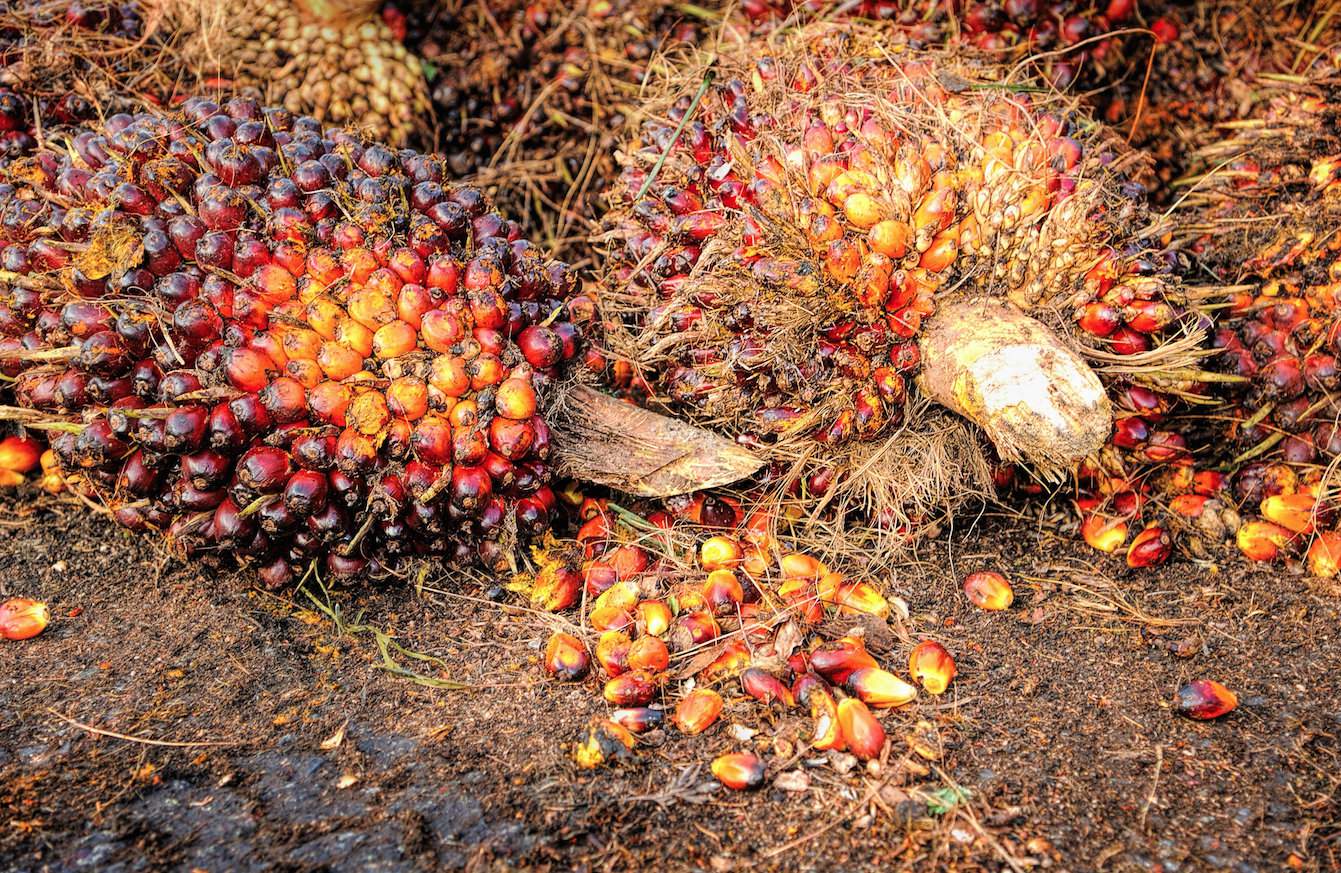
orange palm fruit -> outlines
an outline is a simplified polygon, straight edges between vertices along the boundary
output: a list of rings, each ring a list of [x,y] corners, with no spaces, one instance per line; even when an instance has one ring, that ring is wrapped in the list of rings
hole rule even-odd
[[[855,698],[845,698],[837,703],[837,720],[846,750],[861,760],[870,760],[878,757],[884,745],[886,737],[883,727],[862,701]]]
[[[842,751],[844,747],[844,739],[839,726],[837,704],[829,690],[819,678],[812,675],[803,675],[797,682],[794,690],[796,699],[809,708],[814,725],[814,733],[811,739],[812,747],[821,750],[834,749]]]
[[[1173,703],[1174,711],[1180,715],[1197,720],[1211,720],[1229,713],[1237,707],[1237,696],[1227,688],[1214,680],[1198,679],[1187,683],[1177,690]]]
[[[645,633],[656,636],[662,636],[669,630],[672,618],[670,608],[665,602],[658,600],[650,600],[639,603],[637,607],[637,617],[642,626]]]
[[[727,642],[721,654],[699,673],[699,678],[705,682],[717,682],[737,675],[751,664],[751,656],[748,647],[738,639],[733,639]]]
[[[844,213],[848,221],[854,226],[861,229],[870,228],[881,221],[883,211],[877,199],[866,192],[856,192],[847,197],[843,204]]]
[[[1172,540],[1167,531],[1161,526],[1153,525],[1144,529],[1134,537],[1127,551],[1126,562],[1129,567],[1140,568],[1162,565],[1168,559],[1172,550]]]
[[[743,588],[733,572],[724,568],[710,572],[701,589],[701,593],[709,608],[718,613],[731,612],[744,600]]]
[[[597,717],[584,728],[574,748],[574,759],[580,769],[591,769],[626,758],[635,746],[636,741],[632,734],[623,726],[611,720]]]
[[[1083,537],[1090,546],[1102,552],[1111,553],[1121,548],[1127,538],[1128,528],[1126,522],[1120,519],[1111,519],[1098,514],[1091,514],[1086,516],[1081,528]]]
[[[878,222],[869,229],[868,236],[868,245],[873,251],[895,260],[903,258],[907,251],[907,243],[909,232],[907,225],[899,221],[886,219]]]
[[[1308,568],[1312,575],[1323,578],[1334,578],[1341,570],[1341,531],[1326,531],[1318,533],[1308,548],[1306,557]]]
[[[780,568],[785,579],[816,580],[825,571],[822,564],[812,556],[800,553],[792,553],[783,556],[780,561]]]
[[[1236,532],[1236,543],[1241,552],[1252,560],[1261,561],[1272,561],[1289,543],[1293,537],[1290,531],[1269,521],[1255,520],[1244,523]]]
[[[885,619],[889,617],[891,610],[890,604],[874,586],[865,582],[839,584],[829,601],[837,604],[839,613],[847,615],[866,614]]]
[[[1263,517],[1272,522],[1297,534],[1310,533],[1313,529],[1317,502],[1314,497],[1306,493],[1294,493],[1268,496],[1261,501],[1260,510]]]
[[[0,605],[0,638],[13,641],[27,640],[37,636],[47,627],[50,619],[49,608],[45,603],[25,597],[11,597]]]
[[[630,669],[658,673],[664,672],[669,667],[669,654],[666,644],[657,636],[645,635],[634,641],[629,650],[627,658],[627,664]]]
[[[15,436],[9,436],[0,441],[0,470],[21,474],[28,473],[37,467],[42,450],[37,442],[31,439]]]
[[[704,541],[700,547],[700,561],[703,568],[709,572],[722,569],[733,570],[741,560],[743,552],[738,542],[731,538],[724,536],[713,536]]]
[[[896,675],[878,667],[869,667],[857,670],[851,673],[844,684],[846,688],[869,706],[877,708],[889,708],[903,705],[915,699],[917,695],[916,688]]]
[[[655,679],[650,673],[640,670],[632,670],[621,674],[607,681],[602,692],[606,701],[615,706],[622,707],[644,706],[650,703],[656,694],[657,688]]]
[[[605,607],[595,607],[590,610],[587,617],[589,625],[596,631],[631,630],[635,623],[635,619],[629,611],[618,607],[607,606]]]
[[[580,596],[582,580],[581,574],[561,564],[548,564],[538,573],[532,589],[530,600],[532,608],[552,612],[562,611],[576,604]]]
[[[619,630],[611,630],[603,633],[598,640],[595,652],[596,659],[608,676],[616,677],[628,670],[628,657],[632,642],[628,634]]]
[[[582,678],[588,671],[590,660],[586,647],[576,636],[562,632],[556,632],[550,638],[546,646],[544,658],[544,667],[546,672],[560,681],[575,681]]]
[[[681,698],[676,707],[673,720],[677,728],[686,734],[695,735],[702,732],[716,722],[725,704],[720,694],[710,689],[700,687],[694,689]]]
[[[714,759],[710,767],[713,776],[725,786],[734,790],[745,790],[757,788],[763,784],[765,776],[765,766],[757,756],[751,753],[728,753]]]
[[[963,588],[970,601],[980,608],[987,610],[1006,610],[1013,604],[1014,594],[1011,585],[1002,574],[992,571],[981,571],[970,574],[964,579]]]
[[[716,638],[720,633],[720,626],[709,612],[701,610],[685,614],[681,614],[674,623],[676,627],[682,628],[687,631],[690,639],[695,646]]]
[[[909,672],[911,677],[930,693],[936,695],[944,693],[955,676],[957,669],[954,659],[940,643],[933,640],[926,640],[914,646],[909,659]]]

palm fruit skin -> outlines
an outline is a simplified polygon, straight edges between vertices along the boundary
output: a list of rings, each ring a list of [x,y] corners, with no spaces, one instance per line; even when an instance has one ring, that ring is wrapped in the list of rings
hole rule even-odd
[[[1142,193],[1111,167],[1122,160],[1050,107],[996,98],[992,88],[944,87],[992,71],[957,67],[944,55],[901,52],[896,63],[875,61],[845,29],[812,26],[797,33],[806,55],[753,45],[747,61],[719,61],[716,79],[694,106],[701,77],[689,73],[668,105],[652,105],[638,141],[630,145],[610,217],[614,325],[609,346],[634,367],[609,375],[617,386],[650,395],[766,454],[792,446],[812,461],[792,490],[818,495],[833,487],[835,460],[855,446],[879,446],[922,412],[918,384],[923,326],[944,304],[976,298],[995,299],[1026,313],[1065,312],[1078,321],[1055,320],[1056,330],[1072,341],[1118,354],[1155,349],[1183,315],[1161,265],[1123,237],[1142,214]],[[1111,315],[1101,332],[1087,330],[1078,322],[1092,303]],[[1111,395],[1126,384],[1110,379]]]
[[[357,127],[373,137],[400,146],[424,130],[430,110],[427,87],[419,61],[405,47],[378,12],[378,0],[230,0],[222,5],[181,3],[176,10],[187,28],[199,27],[199,39],[209,43],[211,58],[218,58],[218,68],[201,71],[257,89],[264,100],[279,102],[291,112],[310,114],[324,123]]]
[[[516,537],[546,528],[554,499],[548,483],[549,435],[534,401],[578,348],[578,329],[564,317],[575,279],[565,265],[547,260],[473,188],[451,185],[441,159],[367,143],[340,129],[241,99],[225,105],[193,97],[176,117],[119,115],[15,166],[0,192],[1,261],[8,272],[0,299],[0,358],[25,424],[49,431],[62,467],[129,527],[165,530],[182,549],[240,555],[265,567],[267,581],[282,581],[315,557],[339,574],[417,554],[498,565]]]

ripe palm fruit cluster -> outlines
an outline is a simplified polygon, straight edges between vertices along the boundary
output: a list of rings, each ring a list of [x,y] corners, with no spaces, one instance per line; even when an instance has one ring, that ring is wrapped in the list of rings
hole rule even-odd
[[[1336,576],[1341,547],[1328,471],[1341,450],[1336,394],[1341,341],[1341,241],[1335,230],[1341,223],[1341,52],[1318,61],[1302,80],[1279,83],[1229,139],[1207,148],[1201,155],[1209,169],[1200,192],[1189,201],[1196,212],[1189,224],[1203,260],[1227,285],[1215,336],[1216,366],[1237,380],[1222,393],[1227,405],[1215,419],[1229,424],[1217,436],[1230,451],[1232,495],[1249,520],[1238,532],[1239,547],[1259,561],[1294,552],[1305,552],[1310,569],[1317,575]]]
[[[582,499],[578,513],[582,521],[574,543],[553,542],[535,554],[540,568],[530,591],[533,608],[558,612],[581,606],[573,631],[553,634],[544,650],[544,672],[563,682],[591,678],[593,660],[613,727],[602,721],[587,729],[574,751],[583,768],[605,763],[600,736],[670,727],[685,735],[711,735],[714,747],[727,738],[719,726],[763,708],[778,725],[776,736],[793,735],[818,750],[844,751],[863,761],[878,757],[885,745],[889,719],[878,714],[909,704],[920,696],[916,682],[932,696],[944,693],[956,674],[955,661],[941,644],[927,639],[904,654],[868,650],[861,629],[883,625],[900,606],[887,599],[876,584],[840,573],[776,537],[764,510],[744,508],[736,498],[700,494],[659,503],[641,515],[602,499]],[[732,788],[754,787],[762,777],[764,764],[728,757],[717,776]],[[757,741],[739,755],[760,751],[774,738],[762,735]],[[887,664],[906,661],[908,682]]]
[[[1067,104],[1032,101],[989,67],[964,66],[949,56],[906,51],[884,41],[887,28],[811,25],[771,44],[756,43],[680,74],[648,110],[639,140],[627,148],[611,229],[607,346],[632,367],[616,368],[611,378],[763,452],[792,494],[831,501],[846,486],[883,510],[870,480],[913,482],[905,491],[933,506],[963,494],[966,481],[931,450],[914,452],[914,463],[893,474],[889,452],[944,424],[924,411],[929,398],[976,423],[1006,460],[1025,460],[1044,472],[1065,470],[1100,451],[1111,435],[1113,413],[1170,385],[1155,375],[1184,323],[1179,297],[1159,257],[1144,250],[1134,231],[1144,223],[1142,192],[1120,174],[1123,162]],[[1124,373],[1100,382],[1078,349]],[[1154,458],[1164,435],[1147,433],[1135,442]],[[1134,354],[1142,369],[1116,366]]]
[[[183,52],[193,57],[198,49],[205,61],[194,60],[198,76],[228,79],[232,85],[257,89],[264,100],[281,104],[291,112],[311,115],[324,123],[354,127],[391,145],[403,145],[425,129],[430,111],[427,86],[419,60],[411,54],[379,11],[380,0],[231,0],[221,3],[198,0],[173,0],[168,10],[190,35]]]
[[[337,574],[424,553],[498,566],[515,538],[546,528],[554,499],[548,481],[549,430],[537,410],[537,397],[577,349],[578,330],[566,315],[575,280],[567,266],[546,259],[473,188],[451,185],[442,159],[365,142],[340,129],[238,98],[220,105],[192,97],[177,116],[117,115],[13,166],[1,191],[0,360],[14,404],[3,417],[49,436],[62,469],[129,528],[165,530],[180,547],[232,554],[260,563],[267,582],[280,583],[315,557]]]

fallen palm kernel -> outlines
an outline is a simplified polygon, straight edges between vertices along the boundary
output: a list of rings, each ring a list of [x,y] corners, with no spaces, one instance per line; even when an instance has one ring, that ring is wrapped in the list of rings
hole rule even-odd
[[[909,659],[909,675],[928,692],[935,695],[944,694],[957,672],[956,662],[940,643],[933,640],[924,640],[916,645],[911,651]]]
[[[764,783],[766,765],[753,753],[729,753],[720,756],[713,760],[710,768],[714,777],[725,786],[734,790],[746,790],[758,788]]]
[[[854,698],[845,698],[837,704],[837,720],[846,750],[861,760],[870,760],[878,757],[885,743],[886,735],[884,728],[862,701]]]
[[[574,747],[573,758],[580,769],[592,769],[627,758],[636,744],[635,738],[625,727],[611,720],[596,717],[582,731]]]
[[[980,571],[968,575],[964,580],[963,587],[965,593],[974,605],[986,610],[1006,610],[1013,604],[1014,593],[1010,584],[1004,576],[994,571]]]
[[[723,708],[724,702],[720,695],[711,689],[695,688],[682,697],[677,705],[673,719],[678,729],[687,734],[694,735],[702,732],[715,723]]]
[[[491,211],[481,191],[451,184],[440,158],[391,149],[245,99],[221,105],[193,97],[172,114],[118,115],[88,129],[55,133],[25,173],[6,178],[0,206],[8,222],[24,215],[3,243],[7,269],[23,287],[22,301],[0,323],[0,353],[13,401],[32,428],[49,433],[57,468],[44,468],[43,487],[67,487],[110,508],[116,521],[136,531],[159,530],[180,553],[251,564],[267,586],[289,585],[310,567],[334,576],[387,574],[408,560],[507,569],[512,547],[546,531],[557,500],[550,486],[550,432],[540,414],[521,418],[531,400],[579,350],[578,329],[566,318],[576,282],[571,272],[522,240],[519,227]],[[533,591],[538,608],[562,609],[574,602],[571,568],[542,566]],[[44,256],[51,232],[75,248]],[[100,221],[66,224],[66,216],[96,213]]]
[[[742,587],[735,574],[726,568],[711,571],[703,585],[701,594],[709,609],[719,614],[733,610],[743,602],[745,597]]]
[[[824,602],[836,604],[840,614],[868,614],[886,620],[890,614],[890,604],[882,594],[869,582],[841,583],[828,595],[821,589],[821,598]]]
[[[38,636],[47,626],[50,619],[49,608],[45,603],[24,597],[13,597],[0,604],[0,638],[13,641],[25,640]]]
[[[1198,720],[1211,720],[1227,714],[1235,709],[1238,704],[1237,696],[1223,685],[1213,680],[1199,679],[1190,682],[1180,687],[1176,693],[1173,701],[1174,711],[1179,715]]]
[[[795,690],[796,699],[809,708],[814,727],[811,745],[818,750],[836,749],[840,751],[845,748],[845,741],[838,720],[838,711],[837,704],[823,681],[812,675],[803,675],[798,678]]]
[[[903,705],[917,698],[916,688],[892,673],[877,667],[869,667],[857,670],[851,673],[844,683],[844,687],[869,706],[877,708],[889,708]]]
[[[562,632],[557,632],[550,637],[546,646],[544,658],[544,666],[547,673],[561,681],[576,681],[586,675],[590,662],[586,647],[576,636]]]

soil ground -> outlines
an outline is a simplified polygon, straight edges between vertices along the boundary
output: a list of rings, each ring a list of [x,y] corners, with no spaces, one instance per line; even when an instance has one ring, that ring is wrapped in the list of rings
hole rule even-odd
[[[515,595],[435,578],[423,591],[363,586],[332,593],[323,610],[303,594],[270,595],[252,589],[246,577],[182,564],[74,506],[13,501],[0,507],[0,592],[48,599],[55,618],[41,638],[0,647],[0,870],[135,870],[730,869],[1341,870],[1341,595],[1288,569],[1176,562],[1156,572],[1134,572],[1026,520],[986,520],[929,544],[888,586],[907,600],[912,616],[889,634],[890,663],[898,664],[911,637],[936,636],[957,656],[960,672],[948,695],[885,716],[894,751],[880,767],[851,767],[852,759],[805,753],[807,718],[732,702],[720,724],[703,736],[653,735],[630,763],[592,772],[577,772],[567,744],[601,704],[596,679],[565,687],[541,678],[536,655],[554,620],[522,609]],[[801,790],[716,791],[705,766],[714,754],[742,745],[732,724],[761,729],[747,744],[766,750],[770,776]],[[1169,711],[1173,689],[1195,677],[1215,678],[1239,693],[1239,710],[1213,723],[1188,722]],[[964,572],[1000,568],[1016,579],[1017,604],[1007,613],[978,612],[957,589]],[[903,734],[933,734],[936,761],[904,753]],[[389,670],[372,627],[395,636],[387,655],[420,678]]]

